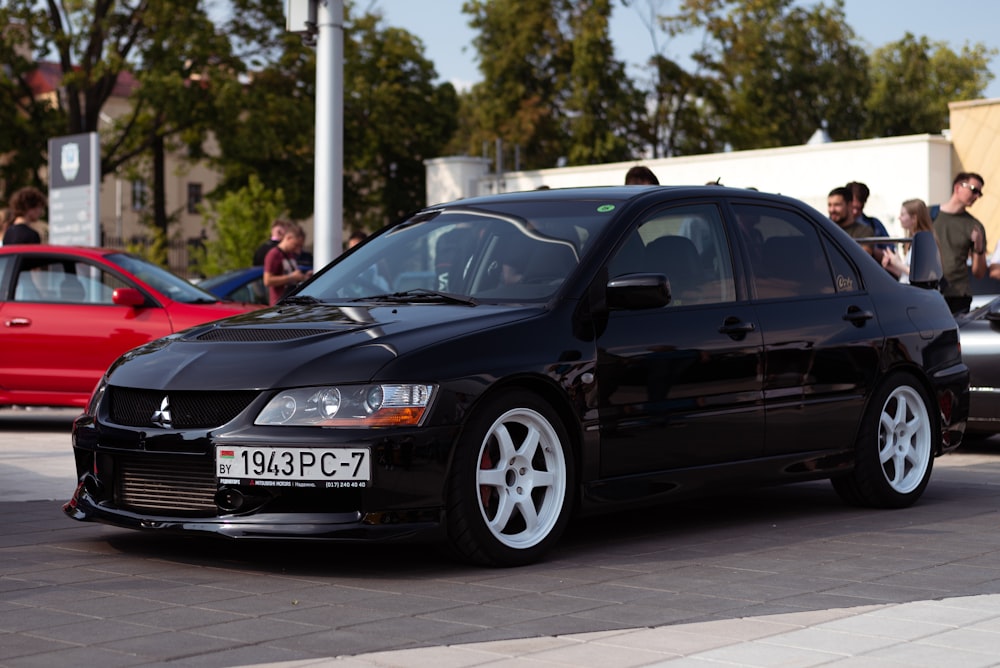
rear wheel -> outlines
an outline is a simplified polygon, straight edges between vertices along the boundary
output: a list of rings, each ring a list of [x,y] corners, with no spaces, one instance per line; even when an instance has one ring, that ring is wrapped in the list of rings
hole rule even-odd
[[[563,531],[570,515],[573,460],[565,427],[548,404],[535,395],[509,392],[489,402],[473,416],[457,448],[450,478],[447,525],[450,543],[463,558],[483,565],[514,566],[533,562],[555,543]]]
[[[851,473],[832,479],[833,487],[845,501],[857,505],[887,508],[899,508],[911,505],[921,496],[928,483],[932,471],[936,440],[936,426],[932,416],[933,407],[925,390],[908,374],[896,374],[887,380],[872,399],[862,425],[857,443],[855,468]]]

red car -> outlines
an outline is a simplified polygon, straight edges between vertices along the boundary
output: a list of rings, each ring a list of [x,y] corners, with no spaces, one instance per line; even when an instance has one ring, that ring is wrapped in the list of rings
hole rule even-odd
[[[125,351],[152,340],[195,325],[260,308],[253,305],[224,302],[170,272],[132,254],[111,249],[37,245],[15,245],[0,248],[0,405],[85,406],[97,382],[113,361]]]

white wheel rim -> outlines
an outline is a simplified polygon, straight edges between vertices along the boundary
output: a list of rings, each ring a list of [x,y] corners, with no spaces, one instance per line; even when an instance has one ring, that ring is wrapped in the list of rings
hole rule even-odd
[[[501,415],[490,428],[480,448],[476,478],[478,490],[478,506],[486,526],[497,541],[511,548],[524,549],[537,545],[549,535],[558,520],[564,503],[567,480],[565,455],[555,429],[541,414],[527,408],[516,408]]]
[[[925,404],[919,393],[911,387],[903,386],[895,389],[888,397],[881,411],[879,429],[879,460],[884,475],[891,488],[896,492],[902,494],[910,493],[919,487],[928,468],[931,456],[931,421]]]

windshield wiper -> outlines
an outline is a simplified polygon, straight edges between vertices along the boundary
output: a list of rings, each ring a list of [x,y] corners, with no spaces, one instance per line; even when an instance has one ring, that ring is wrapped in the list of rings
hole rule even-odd
[[[374,295],[356,298],[350,301],[385,301],[405,303],[419,303],[434,302],[473,306],[479,305],[474,298],[423,288],[416,288],[406,291]]]

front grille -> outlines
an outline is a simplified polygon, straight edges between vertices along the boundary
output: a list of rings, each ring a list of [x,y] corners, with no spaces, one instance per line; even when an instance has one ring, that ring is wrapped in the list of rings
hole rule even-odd
[[[141,458],[122,458],[117,463],[118,498],[122,507],[129,510],[204,516],[216,516],[216,505],[214,499],[217,487],[213,462],[207,459],[188,460],[175,458],[170,460],[145,457]]]
[[[201,429],[215,428],[229,422],[247,407],[258,395],[258,391],[197,391],[167,392],[160,390],[143,390],[110,386],[106,392],[112,422],[119,425],[144,428]],[[164,412],[169,413],[169,421],[164,421]]]
[[[268,328],[232,327],[215,327],[197,336],[196,340],[200,341],[223,342],[240,342],[244,343],[285,341],[298,339],[330,333],[327,329],[290,329]]]

